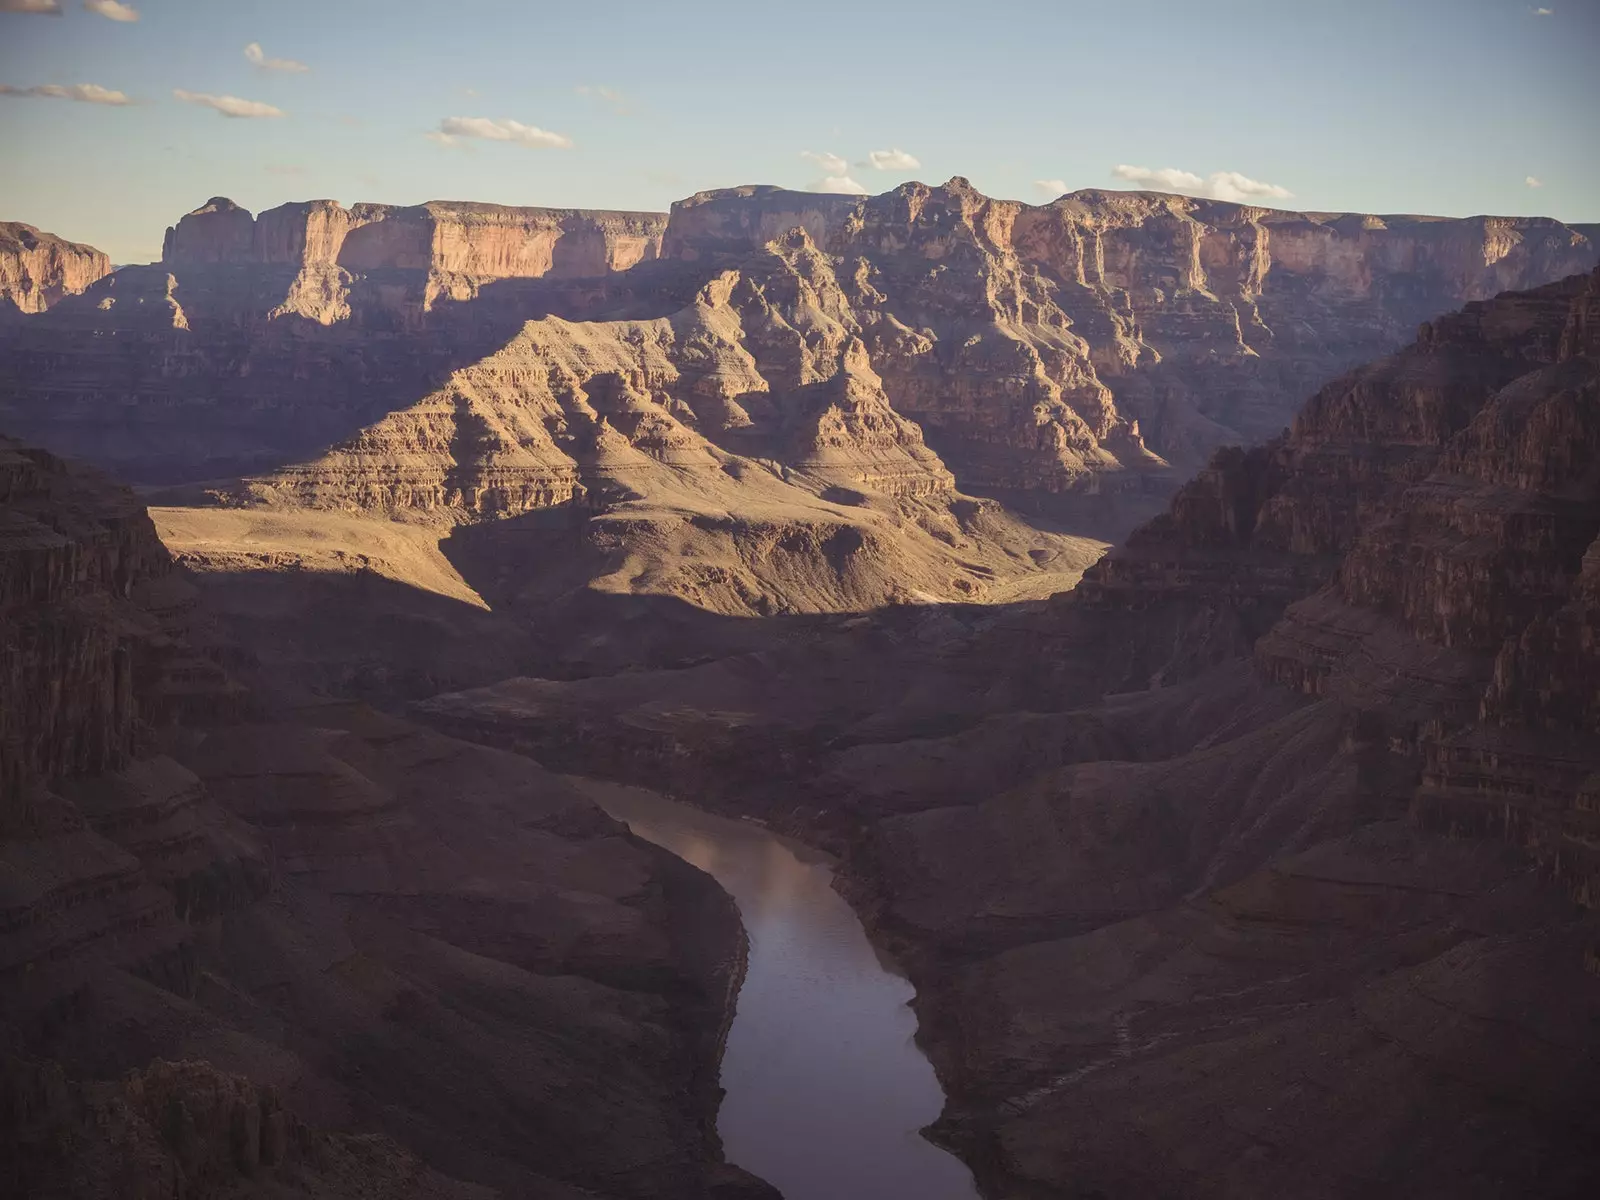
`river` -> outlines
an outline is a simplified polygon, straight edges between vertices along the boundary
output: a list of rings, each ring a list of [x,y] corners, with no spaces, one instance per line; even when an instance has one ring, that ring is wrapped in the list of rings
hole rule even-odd
[[[720,1081],[726,1092],[718,1125],[728,1159],[769,1181],[789,1200],[978,1200],[970,1174],[960,1161],[921,1137],[917,1130],[938,1117],[944,1098],[933,1069],[914,1042],[913,988],[878,957],[853,910],[831,886],[832,872],[824,858],[753,823],[718,817],[640,789],[594,784],[585,788],[600,805],[639,834],[713,875],[737,902],[750,943],[748,967],[724,1054]]]

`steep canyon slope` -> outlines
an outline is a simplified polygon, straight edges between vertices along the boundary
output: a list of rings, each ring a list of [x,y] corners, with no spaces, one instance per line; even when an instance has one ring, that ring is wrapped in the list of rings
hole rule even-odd
[[[520,750],[557,769],[602,771],[775,823],[843,854],[853,897],[913,973],[924,1039],[951,1096],[940,1130],[995,1196],[1584,1196],[1600,1184],[1600,1036],[1597,788],[1600,784],[1600,591],[1600,272],[1480,302],[1426,324],[1413,344],[1326,385],[1284,434],[1252,450],[1226,450],[1073,591],[1042,603],[1001,608],[900,610],[684,668],[559,682],[529,678],[434,699],[418,709],[444,730]]]
[[[705,875],[628,833],[572,786],[524,759],[466,744],[351,703],[283,707],[238,680],[254,671],[249,650],[225,644],[132,494],[50,455],[5,439],[0,444],[0,1120],[0,1191],[17,1196],[361,1196],[399,1198],[772,1196],[770,1189],[722,1162],[714,1127],[717,1059],[742,964],[742,935],[731,900]]]
[[[435,203],[413,208],[311,201],[254,215],[219,197],[169,230],[162,264],[124,269],[0,338],[0,425],[144,484],[201,484],[214,501],[303,511],[298,538],[319,537],[317,513],[338,512],[453,529],[506,521],[509,529],[464,540],[539,546],[540,569],[503,590],[540,605],[555,574],[603,592],[666,596],[716,614],[863,610],[905,600],[994,601],[1040,596],[1070,586],[1101,545],[1017,520],[980,495],[1061,521],[1076,534],[1115,537],[1155,509],[1217,444],[1275,435],[1301,396],[1341,370],[1402,343],[1420,322],[1469,300],[1591,267],[1597,252],[1588,232],[1548,220],[1299,214],[1159,194],[1078,192],[1042,207],[989,199],[958,178],[938,187],[910,183],[878,197],[819,196],[758,187],[696,194],[666,216]],[[214,541],[189,514],[187,555]]]

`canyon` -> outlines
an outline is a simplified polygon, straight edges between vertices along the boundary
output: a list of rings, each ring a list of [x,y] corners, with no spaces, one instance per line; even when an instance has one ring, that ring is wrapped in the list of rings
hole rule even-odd
[[[175,224],[159,264],[32,285],[35,309],[0,325],[0,465],[7,704],[0,726],[7,903],[7,1132],[26,1185],[86,1196],[137,1171],[218,1194],[346,1194],[364,1171],[375,1195],[761,1196],[773,1191],[723,1159],[715,1069],[744,962],[738,910],[712,880],[600,811],[594,780],[646,788],[802,841],[833,856],[838,887],[915,986],[919,1038],[947,1094],[929,1136],[967,1162],[984,1196],[1587,1196],[1600,1180],[1595,1023],[1600,1010],[1600,314],[1599,228],[1544,220],[1297,213],[1151,193],[1076,192],[1040,207],[989,199],[959,179],[861,198],[745,187],[690,196],[668,215],[315,201],[252,214],[219,197]]]
[[[249,651],[219,643],[194,586],[172,563],[141,503],[97,474],[9,440],[0,444],[0,616],[5,704],[0,709],[1,1032],[4,1038],[4,1183],[7,1194],[80,1196],[277,1195],[477,1197],[772,1196],[771,1190],[723,1161],[715,1130],[716,1058],[743,966],[743,935],[735,907],[707,876],[631,834],[574,787],[525,759],[464,744],[356,703],[281,703],[250,687]]]
[[[1495,298],[1426,324],[1414,344],[1319,390],[1285,435],[1250,450],[1226,450],[1072,591],[1035,604],[985,610],[909,609],[682,668],[569,680],[519,679],[426,700],[415,711],[444,731],[521,751],[555,767],[642,781],[720,811],[755,816],[841,856],[848,893],[917,984],[920,1031],[950,1096],[935,1135],[968,1159],[985,1195],[1586,1195],[1600,1178],[1593,1104],[1600,920],[1594,915],[1600,675],[1593,581],[1600,540],[1600,359],[1594,347],[1600,272]]]

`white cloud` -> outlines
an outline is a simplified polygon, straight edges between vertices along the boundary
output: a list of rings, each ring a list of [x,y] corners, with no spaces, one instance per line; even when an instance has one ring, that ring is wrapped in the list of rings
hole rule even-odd
[[[448,117],[441,120],[438,129],[427,134],[430,139],[450,146],[460,139],[475,139],[513,143],[532,148],[572,148],[573,141],[566,136],[508,119],[494,119],[479,117]]]
[[[284,111],[266,103],[242,99],[229,95],[218,95],[192,92],[184,89],[173,89],[173,95],[178,100],[210,108],[227,118],[277,118],[285,115]]]
[[[575,89],[577,94],[595,99],[607,105],[617,115],[631,115],[631,110],[625,96],[617,89],[607,86],[596,86],[582,85]]]
[[[84,0],[83,7],[87,10],[117,22],[134,22],[139,20],[139,12],[131,5],[114,0]]]
[[[1151,169],[1119,163],[1112,171],[1113,176],[1146,188],[1174,191],[1193,191],[1204,187],[1204,181],[1197,175],[1174,168]]]
[[[816,192],[836,194],[865,195],[869,194],[868,190],[858,182],[846,175],[828,175],[805,190]]]
[[[304,73],[310,70],[307,64],[294,60],[267,57],[259,43],[252,42],[245,47],[243,53],[245,58],[256,67],[270,71],[289,73]]]
[[[871,151],[868,156],[868,165],[875,169],[883,171],[908,171],[918,169],[921,165],[919,159],[897,148],[890,150],[879,150]]]
[[[822,169],[824,175],[834,177],[845,177],[850,167],[847,161],[839,155],[828,152],[819,153],[810,151],[802,151],[800,157],[815,163]]]
[[[1288,188],[1252,179],[1237,172],[1214,172],[1208,179],[1208,191],[1213,198],[1241,203],[1254,199],[1284,199],[1292,197],[1293,193]]]
[[[1543,187],[1544,185],[1542,180],[1532,175],[1528,175],[1525,179],[1525,186],[1535,189]]]
[[[1040,193],[1052,197],[1057,197],[1069,191],[1069,186],[1064,179],[1042,179],[1033,181],[1033,185]]]
[[[1532,10],[1534,15],[1539,16],[1549,16],[1553,15],[1553,9],[1546,7],[1539,7]]]
[[[1120,163],[1111,172],[1113,176],[1135,184],[1144,189],[1186,193],[1229,202],[1242,203],[1264,199],[1285,199],[1294,195],[1287,188],[1252,179],[1238,172],[1218,171],[1205,178],[1178,168],[1153,169]]]
[[[27,13],[32,14],[61,16],[62,12],[59,0],[0,0],[0,12]]]
[[[126,106],[134,102],[122,92],[104,88],[94,84],[62,85],[47,84],[26,88],[19,88],[8,85],[0,85],[0,95],[23,97],[53,98],[111,106]]]

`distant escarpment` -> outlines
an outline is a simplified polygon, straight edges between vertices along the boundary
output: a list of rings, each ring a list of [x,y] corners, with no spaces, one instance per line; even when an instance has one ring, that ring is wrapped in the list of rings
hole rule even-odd
[[[1585,1197],[1600,1187],[1600,911],[1600,271],[1483,300],[1426,323],[1410,346],[1336,379],[1310,397],[1289,431],[1250,450],[1225,449],[1072,592],[1029,607],[892,612],[745,655],[563,683],[531,678],[434,698],[418,710],[453,733],[519,749],[567,770],[606,772],[767,821],[840,852],[852,897],[916,982],[922,1034],[951,1098],[937,1132],[971,1162],[987,1195]]]
[[[570,785],[525,760],[452,740],[359,706],[279,699],[240,680],[257,674],[250,648],[226,641],[131,493],[45,452],[0,438],[0,1091],[0,1191],[24,1197],[302,1196],[632,1198],[772,1197],[772,1190],[722,1160],[715,1129],[717,1067],[744,946],[733,902],[705,875],[629,834]]]
[[[0,221],[0,318],[8,312],[39,313],[68,296],[81,292],[112,271],[108,256],[91,246],[70,242],[26,224]]]
[[[405,448],[434,474],[502,480],[489,496],[503,511],[561,502],[583,454],[581,423],[604,405],[563,399],[615,376],[655,426],[668,421],[706,442],[803,470],[817,462],[816,413],[834,407],[816,389],[852,370],[875,377],[872,416],[826,420],[824,460],[851,467],[852,486],[928,489],[940,474],[876,468],[888,445],[926,445],[961,490],[1128,519],[1203,464],[1213,447],[1276,435],[1301,397],[1345,369],[1402,345],[1420,323],[1469,301],[1591,268],[1598,252],[1587,233],[1550,220],[1301,214],[1151,193],[1078,192],[1041,207],[990,199],[957,178],[938,188],[910,183],[878,197],[825,196],[749,187],[695,195],[662,215],[531,209],[439,202],[410,208],[313,200],[253,215],[219,198],[170,229],[161,265],[126,270],[6,342],[0,362],[5,420],[31,437],[112,466],[130,479],[168,481],[261,473],[375,437],[374,425],[427,411],[436,436]],[[516,385],[482,386],[519,347]],[[364,504],[372,481],[353,478],[343,503]],[[484,407],[508,410],[480,435]],[[636,422],[604,421],[632,443]],[[471,509],[471,486],[442,493]],[[527,389],[552,392],[555,403],[531,404]]]

